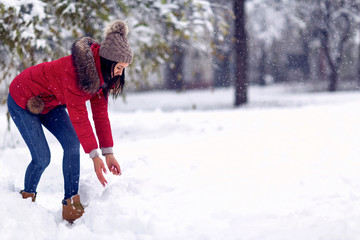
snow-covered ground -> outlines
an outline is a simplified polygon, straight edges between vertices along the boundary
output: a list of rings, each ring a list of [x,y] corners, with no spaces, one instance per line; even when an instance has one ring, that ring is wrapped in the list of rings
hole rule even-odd
[[[120,100],[110,105],[110,115],[115,143],[115,153],[124,173],[120,177],[107,175],[109,186],[103,188],[94,174],[91,160],[82,152],[80,194],[85,207],[85,215],[71,226],[61,220],[61,201],[63,197],[63,185],[61,165],[62,152],[61,147],[47,131],[52,155],[52,162],[45,172],[38,187],[38,197],[36,203],[21,199],[17,191],[23,187],[23,176],[30,157],[29,152],[13,124],[10,132],[6,132],[5,105],[0,107],[0,239],[8,240],[21,239],[93,239],[190,240],[231,240],[235,239],[258,240],[360,240],[360,92],[314,93],[292,92],[280,85],[266,88],[251,87],[249,91],[249,104],[243,108],[233,109],[233,89],[194,91],[178,94],[170,92],[154,92],[128,95],[126,104]]]

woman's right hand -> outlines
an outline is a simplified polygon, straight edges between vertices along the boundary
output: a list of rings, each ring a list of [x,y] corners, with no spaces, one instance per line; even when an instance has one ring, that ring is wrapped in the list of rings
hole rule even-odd
[[[104,164],[103,160],[98,156],[97,156],[93,158],[92,158],[94,165],[94,169],[98,179],[103,186],[104,187],[106,186],[107,182],[103,174],[104,172],[106,175],[107,171]]]

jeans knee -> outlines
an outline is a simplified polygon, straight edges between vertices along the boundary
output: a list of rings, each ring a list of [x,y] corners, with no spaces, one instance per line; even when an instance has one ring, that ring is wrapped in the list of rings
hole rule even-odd
[[[75,139],[71,139],[66,145],[66,146],[63,147],[64,153],[70,154],[70,155],[74,156],[74,155],[76,156],[80,154],[80,143],[78,139],[76,137]]]
[[[50,162],[50,155],[49,157],[43,158],[42,164],[42,168],[44,169],[49,166]]]
[[[50,163],[50,158],[51,160],[50,154],[45,154],[40,156],[36,158],[34,158],[32,159],[32,163],[34,167],[41,171],[45,170],[49,165]]]

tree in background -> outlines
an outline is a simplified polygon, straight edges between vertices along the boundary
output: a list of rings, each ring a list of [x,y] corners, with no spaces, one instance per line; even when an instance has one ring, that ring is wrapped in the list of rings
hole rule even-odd
[[[277,44],[281,41],[288,23],[287,18],[291,11],[285,2],[278,0],[247,0],[246,5],[247,9],[247,18],[246,22],[248,35],[248,44],[249,52],[251,52],[251,56],[248,60],[249,64],[248,77],[254,81],[251,82],[259,84],[262,86],[266,85],[271,82],[270,79],[273,79],[274,82],[280,82],[283,80],[281,72],[285,72],[279,59],[279,55],[284,48],[277,50]],[[282,48],[283,44],[279,45]]]
[[[325,84],[328,91],[335,91],[341,87],[359,89],[360,83],[353,80],[359,79],[360,59],[359,27],[360,23],[360,0],[354,0],[265,0],[246,0],[248,20],[247,24],[249,36],[248,44],[251,55],[249,59],[249,78],[251,83],[257,83],[264,82],[264,76],[268,74],[272,76],[275,82],[292,82],[301,85],[307,81],[309,87],[322,89]]]
[[[233,76],[234,61],[233,60],[234,56],[233,45],[233,34],[234,26],[233,1],[225,0],[211,0],[213,8],[215,14],[222,17],[221,19],[215,18],[214,27],[214,36],[212,50],[213,48],[213,87],[228,87],[232,85],[234,77]]]
[[[297,11],[302,21],[306,24],[306,28],[310,31],[312,35],[320,41],[321,46],[320,51],[322,51],[326,59],[327,64],[329,68],[329,80],[328,91],[336,91],[342,62],[345,54],[345,47],[348,42],[356,31],[358,31],[356,27],[360,22],[358,17],[360,13],[359,5],[359,1],[349,0],[323,0],[311,1],[303,0],[297,2]]]
[[[235,46],[234,48],[236,56],[235,61],[236,61],[235,78],[235,107],[246,103],[247,101],[247,54],[248,56],[247,49],[247,37],[245,27],[245,0],[234,0],[234,5],[235,25],[234,23],[235,31],[234,29]]]
[[[351,73],[352,67],[344,65],[353,63],[357,60],[359,61],[360,57],[355,55],[352,49],[356,46],[359,33],[358,26],[360,22],[359,15],[360,11],[359,6],[360,2],[357,0],[297,0],[293,1],[279,0],[268,6],[277,9],[278,13],[277,16],[284,16],[286,20],[284,29],[278,33],[282,34],[280,40],[276,39],[274,43],[283,45],[278,49],[287,63],[283,68],[283,72],[290,68],[302,68],[303,70],[305,79],[315,77],[316,82],[327,81],[327,91],[336,91],[339,85],[340,79],[344,77],[351,78],[351,74],[356,75],[355,71]],[[294,77],[301,84],[303,79],[296,76]],[[252,33],[255,38],[257,33]],[[318,72],[316,76],[315,72]],[[287,77],[293,77],[288,75]]]
[[[170,89],[182,90],[183,70],[182,68],[185,54],[184,49],[195,49],[201,51],[208,51],[209,47],[206,47],[202,39],[212,34],[213,30],[213,24],[214,18],[220,18],[212,13],[212,5],[206,0],[186,0],[182,1],[172,0],[135,0],[121,0],[117,1],[107,1],[107,4],[111,10],[110,18],[123,18],[127,19],[131,31],[129,37],[130,42],[135,54],[134,58],[134,62],[128,72],[132,77],[133,82],[139,89],[147,87],[152,76],[157,75],[157,79],[161,79],[160,72],[166,65],[165,72],[165,86]]]

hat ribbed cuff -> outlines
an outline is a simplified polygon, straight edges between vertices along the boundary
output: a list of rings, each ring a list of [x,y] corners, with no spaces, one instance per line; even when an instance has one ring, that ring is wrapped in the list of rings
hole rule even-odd
[[[129,65],[132,61],[132,57],[130,56],[124,56],[122,57],[117,59],[116,62],[129,63]]]
[[[100,49],[100,56],[106,59],[116,62],[129,63],[129,64],[131,63],[133,58],[132,57],[132,56],[127,55],[126,57],[125,55],[116,57],[112,56],[112,54],[107,54],[107,50],[104,50]]]
[[[99,51],[100,57],[101,57],[105,58],[114,62],[118,62],[129,63],[129,64],[131,63],[133,59],[132,55],[121,53],[123,54],[117,54],[117,56],[112,52],[108,49],[104,47],[100,47],[100,53]]]

